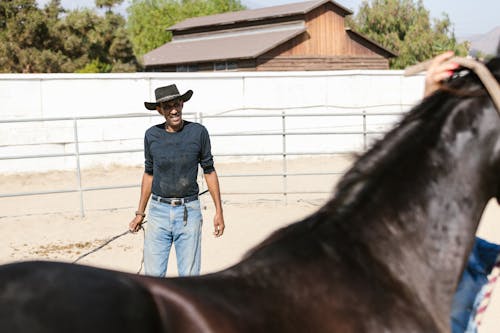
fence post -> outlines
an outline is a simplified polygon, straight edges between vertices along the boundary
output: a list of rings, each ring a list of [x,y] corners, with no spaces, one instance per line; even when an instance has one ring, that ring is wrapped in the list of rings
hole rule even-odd
[[[80,198],[80,207],[81,217],[85,217],[84,205],[83,196],[82,186],[81,175],[80,159],[79,144],[78,131],[77,118],[73,118],[74,135],[75,151],[76,163],[77,179],[79,196]]]
[[[367,133],[366,116],[366,111],[364,110],[362,111],[363,123],[363,151],[366,151],[367,147]]]
[[[286,132],[286,113],[283,109],[282,114],[282,154],[283,162],[282,166],[283,178],[283,193],[284,203],[286,206],[288,202],[287,197],[287,189],[288,191],[287,184],[287,150],[286,139],[287,141]]]

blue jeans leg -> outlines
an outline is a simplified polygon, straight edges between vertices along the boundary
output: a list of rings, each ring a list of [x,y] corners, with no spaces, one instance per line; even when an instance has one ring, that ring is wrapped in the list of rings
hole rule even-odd
[[[185,208],[187,209],[187,222],[184,221],[184,206],[176,207],[179,211],[178,218],[176,214],[173,233],[179,276],[199,275],[201,266],[201,246],[202,224],[202,217],[199,199],[185,204]]]
[[[453,299],[451,315],[451,325],[453,333],[462,333],[466,332],[466,328],[473,311],[473,304],[477,294],[480,290],[484,282],[485,277],[480,276],[476,276],[474,271],[470,271],[469,266],[464,272],[462,276],[458,287]]]
[[[475,321],[475,316],[482,300],[483,300],[487,288],[487,283],[486,282],[478,293],[474,301],[473,308],[466,328],[464,332],[465,333],[476,333],[478,332],[478,328]]]
[[[148,221],[145,227],[144,254],[144,267],[146,275],[160,277],[165,277],[167,269],[169,255],[173,239],[172,214],[172,206],[152,200],[151,199],[148,217]]]
[[[474,319],[477,309],[484,295],[484,287],[488,281],[488,276],[492,270],[500,252],[500,245],[492,243],[478,237],[476,237],[475,243],[471,252],[468,258],[467,265],[460,280],[452,303],[451,320],[452,333],[470,333],[477,332],[477,328],[475,324]]]

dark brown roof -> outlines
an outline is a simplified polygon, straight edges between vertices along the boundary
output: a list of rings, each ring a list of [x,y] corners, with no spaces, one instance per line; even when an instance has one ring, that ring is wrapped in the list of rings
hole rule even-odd
[[[352,14],[352,11],[331,0],[317,0],[313,1],[309,1],[284,5],[248,10],[239,11],[187,19],[167,29],[174,32],[178,31],[207,26],[211,27],[249,21],[258,21],[281,17],[291,16],[299,14],[305,14],[322,5],[329,2],[333,3],[340,11],[344,16]]]
[[[165,65],[172,65],[180,63],[207,62],[236,59],[253,59],[281,44],[306,31],[306,28],[302,22],[296,22],[295,24],[283,25],[272,28],[264,29],[254,29],[236,32],[229,31],[208,36],[200,36],[177,38],[170,42],[144,55],[144,63],[146,66]]]

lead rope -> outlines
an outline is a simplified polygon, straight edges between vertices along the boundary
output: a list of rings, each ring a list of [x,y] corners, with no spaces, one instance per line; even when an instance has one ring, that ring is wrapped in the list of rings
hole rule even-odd
[[[493,268],[491,272],[488,277],[488,281],[487,283],[480,292],[484,295],[477,309],[475,314],[474,321],[477,327],[481,325],[484,315],[490,303],[494,289],[495,289],[496,283],[500,277],[500,255],[499,255]]]
[[[75,260],[71,263],[73,264],[77,263],[79,261],[89,255],[96,252],[104,247],[113,241],[121,237],[130,233],[132,233],[132,231],[128,230],[118,235],[112,237],[106,241],[102,244],[90,251],[80,256]],[[136,274],[140,273],[143,267],[144,259],[144,253],[143,251],[140,267]],[[148,222],[145,219],[141,224],[140,231],[142,228],[143,234],[143,239],[145,236],[145,229],[141,226]]]
[[[144,251],[142,251],[142,256],[140,265],[139,269],[136,273],[136,274],[140,274],[141,271],[143,267],[144,261]],[[145,230],[142,226],[142,224],[146,223],[148,221],[144,221],[141,225],[140,229],[142,230],[143,234],[143,241],[144,243],[145,235]]]
[[[132,233],[132,231],[128,230],[124,232],[109,239],[99,246],[92,250],[80,256],[75,260],[71,263],[74,264],[78,262],[78,261],[91,254],[96,252],[113,241],[121,237],[130,233]],[[184,225],[188,224],[187,223],[187,221],[188,213],[187,208],[184,204]],[[142,257],[139,270],[138,269],[137,273],[138,275],[141,271],[143,267],[144,261],[144,251],[142,251]],[[144,220],[141,224],[140,230],[141,228],[143,232],[143,236],[145,239],[145,230],[142,226],[147,223],[147,220]],[[199,194],[199,196],[200,196],[208,192],[209,190],[207,189]]]
[[[463,67],[469,68],[470,70],[474,71],[481,81],[485,87],[493,101],[496,107],[498,112],[500,113],[500,85],[492,74],[484,64],[478,61],[461,57],[453,57],[447,62],[457,63]],[[432,60],[427,60],[427,61],[411,66],[405,69],[404,75],[407,76],[414,75],[420,72],[427,70],[432,62]]]

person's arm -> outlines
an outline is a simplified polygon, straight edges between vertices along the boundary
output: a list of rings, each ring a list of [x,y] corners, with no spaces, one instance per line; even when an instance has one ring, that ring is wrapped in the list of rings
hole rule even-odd
[[[201,144],[200,163],[203,170],[205,180],[215,206],[216,211],[214,218],[214,235],[218,237],[222,236],[225,228],[220,192],[219,182],[217,174],[215,170],[211,150],[210,138],[207,130],[203,127],[200,140]]]
[[[211,172],[204,174],[208,189],[210,193],[214,203],[216,212],[214,218],[214,236],[218,237],[222,236],[225,228],[222,205],[221,200],[219,183],[217,174],[215,170]]]
[[[425,84],[424,97],[429,96],[441,87],[442,81],[448,78],[453,75],[453,71],[459,67],[458,63],[448,62],[455,55],[453,51],[449,51],[435,57],[426,73]]]
[[[134,218],[129,224],[129,230],[133,232],[137,232],[140,228],[145,216],[145,210],[151,194],[152,184],[153,180],[153,176],[145,172],[142,178],[141,189],[141,193],[138,208],[136,212],[136,216]]]

